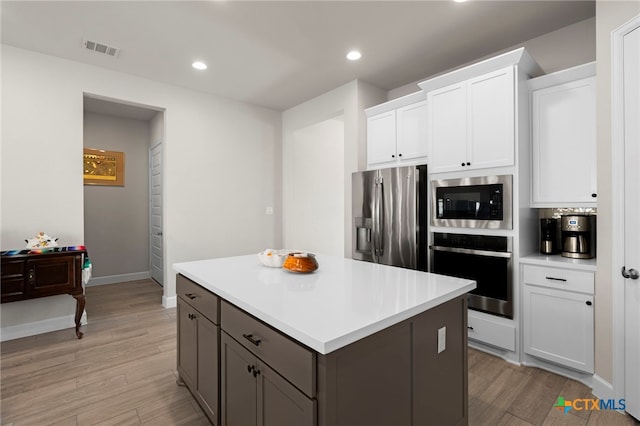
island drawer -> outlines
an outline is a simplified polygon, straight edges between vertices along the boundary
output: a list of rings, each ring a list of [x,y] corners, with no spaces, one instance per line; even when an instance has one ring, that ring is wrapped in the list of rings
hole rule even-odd
[[[193,307],[215,324],[219,324],[219,307],[220,301],[219,297],[201,287],[182,275],[178,274],[176,277],[176,290],[177,296]]]
[[[267,364],[309,397],[315,397],[316,389],[316,355],[313,351],[277,331],[254,317],[223,300],[221,304],[221,328],[242,345]]]
[[[535,285],[589,294],[594,294],[594,273],[589,271],[581,271],[559,268],[554,268],[542,266],[523,265],[523,280],[524,284]]]

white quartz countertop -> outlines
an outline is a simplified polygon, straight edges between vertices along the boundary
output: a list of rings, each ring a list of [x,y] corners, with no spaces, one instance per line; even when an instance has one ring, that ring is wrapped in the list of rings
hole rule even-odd
[[[195,261],[173,264],[174,270],[280,331],[322,354],[326,354],[473,290],[476,286],[475,281],[331,256],[316,255],[320,268],[313,273],[305,274],[293,273],[280,268],[270,268],[260,264],[257,255],[243,256]]]
[[[596,258],[586,259],[577,259],[564,257],[559,254],[550,255],[535,253],[520,258],[521,263],[541,266],[556,267],[595,272],[597,269],[597,263]]]

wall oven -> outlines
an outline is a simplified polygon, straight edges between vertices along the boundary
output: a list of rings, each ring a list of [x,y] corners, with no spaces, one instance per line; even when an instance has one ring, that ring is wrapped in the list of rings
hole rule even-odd
[[[513,179],[512,175],[496,175],[492,176],[434,180],[431,183],[431,219],[432,225],[437,226],[463,228],[512,229],[512,195]]]
[[[431,265],[431,272],[446,275],[475,280],[477,284],[476,288],[468,294],[468,308],[512,319],[513,315],[513,278],[512,237],[442,233],[433,233],[433,243],[430,247]]]

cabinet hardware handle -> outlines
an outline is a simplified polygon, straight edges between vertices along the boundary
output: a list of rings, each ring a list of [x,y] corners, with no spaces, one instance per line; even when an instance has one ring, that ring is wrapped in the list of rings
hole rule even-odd
[[[189,319],[190,319],[192,320],[196,318],[196,315],[194,314],[190,314],[188,315]]]
[[[393,153],[391,157],[394,158],[395,158],[395,154],[394,156]]]
[[[192,300],[195,300],[193,299],[197,298],[197,296],[191,293],[185,293],[185,296]]]
[[[400,153],[399,152],[398,157],[402,157],[402,154]]]
[[[466,165],[469,166],[472,164],[469,162],[467,162]]]
[[[546,279],[551,280],[565,282],[568,280],[562,278],[548,277],[549,276],[545,277]]]
[[[32,288],[35,287],[35,271],[34,269],[30,269],[29,271],[28,278],[30,284]]]
[[[473,331],[475,329],[471,326],[466,327],[468,328],[468,329]]]
[[[463,166],[464,168],[465,164],[464,162],[460,164],[462,165],[460,166]]]
[[[592,302],[590,301],[586,301],[586,305],[591,306],[592,304]]]
[[[253,369],[253,373],[252,373],[255,379],[255,377],[258,377],[256,376],[260,374],[260,370],[255,368]]]
[[[255,339],[252,334],[243,334],[242,336],[256,346],[259,346],[261,342],[261,340],[259,339]]]
[[[597,196],[597,194],[596,193],[592,193],[591,196],[591,197],[596,198]]]
[[[247,366],[247,371],[250,373],[254,370],[254,366],[248,365]]]

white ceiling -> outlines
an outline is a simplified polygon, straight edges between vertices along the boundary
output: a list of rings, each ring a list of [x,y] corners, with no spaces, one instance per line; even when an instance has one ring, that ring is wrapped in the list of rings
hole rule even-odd
[[[387,90],[433,75],[595,15],[595,1],[487,1],[471,0],[466,3],[447,1],[87,1],[3,1],[1,5],[1,31],[2,43],[119,71],[279,110],[285,110],[357,78]],[[120,48],[122,53],[116,59],[82,49],[82,39],[90,39]],[[364,56],[357,62],[346,61],[345,55],[352,47],[361,50]],[[202,73],[191,68],[191,63],[196,59],[206,62],[210,67]]]

